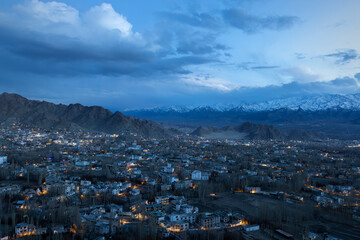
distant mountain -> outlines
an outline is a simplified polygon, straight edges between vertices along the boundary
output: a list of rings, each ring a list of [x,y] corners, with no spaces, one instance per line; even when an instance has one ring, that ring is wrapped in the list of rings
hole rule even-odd
[[[182,127],[196,127],[203,125],[216,127],[233,126],[237,126],[247,121],[256,123],[260,123],[273,125],[281,129],[299,129],[316,131],[333,138],[360,139],[360,93],[349,95],[330,95],[281,99],[253,104],[225,105],[190,107],[172,107],[134,110],[124,111],[124,114],[129,114],[137,117],[144,118],[159,122],[165,122],[178,125]]]
[[[67,105],[59,104],[55,104],[43,101],[29,100],[19,95],[15,94],[4,93],[0,95],[0,121],[18,121],[22,123],[37,127],[46,128],[57,128],[84,129],[112,133],[131,132],[146,137],[162,138],[169,135],[169,131],[166,130],[157,123],[147,120],[142,120],[134,117],[126,116],[119,112],[112,113],[111,111],[98,106],[87,107],[80,104],[73,104]]]
[[[320,138],[324,138],[321,135],[307,131],[294,129],[292,130],[281,130],[275,127],[270,125],[261,124],[257,124],[246,122],[241,125],[237,126],[228,126],[221,128],[208,127],[200,126],[196,130],[190,134],[196,136],[203,137],[211,139],[237,139],[260,140],[270,140],[272,139],[277,140],[314,140]]]
[[[297,97],[278,99],[257,103],[250,104],[244,103],[236,105],[232,104],[219,104],[212,106],[173,106],[153,108],[129,110],[125,110],[124,112],[153,112],[162,113],[169,112],[174,113],[203,112],[205,111],[212,112],[245,111],[249,112],[268,111],[272,111],[280,109],[296,110],[301,109],[305,111],[312,111],[335,110],[341,109],[346,110],[351,110],[360,111],[360,93],[357,94],[339,95],[334,94],[317,96]]]

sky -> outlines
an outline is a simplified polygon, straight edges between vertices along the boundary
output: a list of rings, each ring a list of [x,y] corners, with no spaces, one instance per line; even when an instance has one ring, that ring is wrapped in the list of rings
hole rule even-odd
[[[360,92],[360,13],[360,0],[319,0],[315,1],[293,0],[135,0],[109,0],[105,2],[97,0],[60,0],[56,1],[34,0],[0,0],[0,92],[17,93],[31,99],[43,100],[59,103],[80,103],[86,105],[99,105],[114,110],[160,107],[172,105],[185,106],[250,103],[288,97],[329,94],[351,94]]]

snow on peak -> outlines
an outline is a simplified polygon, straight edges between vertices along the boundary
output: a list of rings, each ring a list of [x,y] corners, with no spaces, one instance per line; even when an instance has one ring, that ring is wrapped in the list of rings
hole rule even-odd
[[[211,106],[207,105],[201,106],[175,106],[141,109],[136,111],[164,112],[171,112],[184,113],[192,111],[216,111],[220,112],[231,111],[269,111],[281,109],[285,109],[296,110],[301,109],[307,111],[315,111],[333,109],[360,110],[360,93],[355,94],[347,95],[326,95],[316,96],[294,97],[279,99],[256,103],[249,104],[245,103],[239,104],[221,104],[221,103]]]

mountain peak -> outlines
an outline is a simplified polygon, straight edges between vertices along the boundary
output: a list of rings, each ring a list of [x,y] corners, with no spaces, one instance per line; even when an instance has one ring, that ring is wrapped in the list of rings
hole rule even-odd
[[[14,93],[2,92],[4,93],[0,94],[0,98],[3,99],[21,99],[25,100],[27,99],[18,94]]]

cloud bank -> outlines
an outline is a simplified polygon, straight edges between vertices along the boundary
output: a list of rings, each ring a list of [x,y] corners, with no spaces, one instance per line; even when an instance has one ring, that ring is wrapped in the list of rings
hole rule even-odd
[[[347,77],[325,82],[317,72],[307,67],[307,63],[300,65],[286,63],[287,59],[278,62],[262,57],[257,49],[262,42],[252,43],[248,39],[260,41],[255,37],[268,32],[275,35],[300,25],[300,18],[291,14],[287,15],[266,14],[259,16],[234,3],[213,10],[192,8],[185,10],[179,8],[157,11],[153,13],[155,21],[149,29],[140,31],[130,17],[108,2],[94,6],[90,1],[85,1],[87,6],[80,10],[60,1],[25,0],[19,4],[0,10],[0,89],[23,94],[28,97],[67,103],[77,102],[102,105],[115,109],[172,104],[215,104],[220,102],[237,103],[243,101],[257,101],[290,96],[332,93],[352,93],[359,90],[359,76]],[[339,65],[355,62],[359,57],[357,49],[349,48],[331,52],[316,59],[332,59]],[[296,58],[300,61],[309,59],[308,54],[297,53]],[[249,53],[247,45],[256,49],[257,54]],[[255,77],[260,77],[264,83],[257,85]]]

